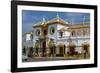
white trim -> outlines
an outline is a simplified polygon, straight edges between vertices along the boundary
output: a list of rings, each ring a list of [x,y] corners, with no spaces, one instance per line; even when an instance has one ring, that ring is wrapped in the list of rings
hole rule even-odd
[[[18,63],[18,68],[33,67],[49,66],[53,66],[64,65],[70,65],[83,64],[87,64],[94,63],[94,11],[91,9],[83,9],[69,8],[65,8],[51,7],[44,7],[40,6],[42,7],[36,6],[27,6],[19,5],[18,8],[18,13],[17,11],[18,17],[18,41],[17,39],[18,43],[18,48],[17,49],[18,53],[17,51]],[[50,61],[36,62],[27,62],[23,63],[22,60],[22,12],[23,8],[25,10],[37,10],[41,11],[39,10],[44,11],[51,11],[66,12],[79,12],[86,13],[90,13],[90,26],[91,24],[90,29],[90,43],[91,41],[90,45],[91,49],[90,47],[90,57],[91,55],[90,59],[84,60],[69,60],[65,61],[67,60],[59,61]]]

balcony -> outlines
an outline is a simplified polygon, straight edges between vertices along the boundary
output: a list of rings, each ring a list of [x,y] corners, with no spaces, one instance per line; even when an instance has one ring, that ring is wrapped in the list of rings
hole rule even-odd
[[[90,36],[65,36],[63,37],[56,37],[58,41],[59,40],[70,39],[90,39]]]

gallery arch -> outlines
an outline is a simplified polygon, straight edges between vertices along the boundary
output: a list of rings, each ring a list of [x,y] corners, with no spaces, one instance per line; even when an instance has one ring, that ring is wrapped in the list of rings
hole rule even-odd
[[[65,53],[65,45],[61,43],[58,45],[58,49],[59,55],[63,56]]]
[[[67,54],[70,56],[72,56],[76,54],[76,49],[75,51],[76,46],[72,41],[71,44],[70,42],[68,46],[68,50]]]

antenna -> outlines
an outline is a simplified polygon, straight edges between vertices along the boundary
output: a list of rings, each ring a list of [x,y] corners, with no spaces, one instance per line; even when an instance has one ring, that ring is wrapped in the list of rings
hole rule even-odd
[[[73,25],[74,21],[73,17],[71,20],[71,25]]]
[[[86,17],[84,15],[83,20],[83,24],[84,26],[85,22]]]

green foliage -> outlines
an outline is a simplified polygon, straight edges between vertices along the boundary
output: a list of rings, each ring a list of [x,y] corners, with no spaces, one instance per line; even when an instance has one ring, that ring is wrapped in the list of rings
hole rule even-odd
[[[52,39],[50,39],[49,43],[49,47],[50,47],[54,48],[55,46],[54,40]]]
[[[35,44],[35,48],[40,48],[40,42],[37,40]]]

